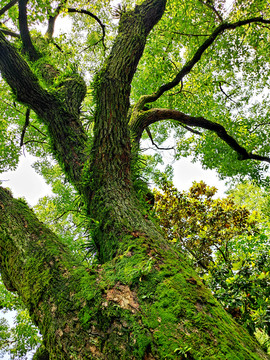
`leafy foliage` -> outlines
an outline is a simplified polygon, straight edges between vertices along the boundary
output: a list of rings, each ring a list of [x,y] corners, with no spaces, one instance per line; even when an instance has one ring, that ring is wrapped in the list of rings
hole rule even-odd
[[[260,218],[258,213],[251,213],[243,206],[236,205],[232,196],[221,199],[213,199],[216,189],[201,182],[194,183],[188,192],[179,192],[169,183],[164,183],[162,192],[156,192],[156,212],[162,227],[170,241],[183,251],[189,254],[205,282],[213,291],[218,300],[222,303],[225,309],[239,322],[245,325],[253,335],[257,328],[269,335],[270,334],[269,291],[270,254],[269,249],[269,230],[264,226],[260,229]],[[258,211],[264,208],[264,202],[261,202],[261,207],[257,206]],[[239,195],[243,194],[243,187],[240,186]],[[245,191],[249,189],[252,185],[246,184]],[[252,197],[250,192],[248,202]],[[237,189],[233,193],[237,196]]]
[[[27,309],[17,295],[13,295],[11,292],[7,291],[0,278],[0,309],[4,309],[4,313],[0,313],[0,355],[10,353],[10,359],[26,359],[27,353],[35,348],[41,341],[41,337],[36,326],[34,326]],[[9,319],[13,318],[10,325],[9,323],[3,315],[8,315]]]
[[[216,188],[207,186],[204,182],[193,184],[188,193],[180,192],[170,184],[165,183],[162,189],[164,193],[156,192],[156,210],[159,217],[161,226],[165,230],[169,240],[176,243],[191,254],[201,266],[208,268],[213,261],[213,255],[218,251],[225,261],[228,261],[229,254],[228,252],[229,242],[238,235],[245,234],[254,234],[256,230],[254,221],[250,216],[248,211],[244,208],[236,206],[231,198],[217,199],[213,198],[216,192]]]
[[[265,173],[269,163],[269,74],[269,23],[270,13],[268,0],[235,1],[230,9],[226,9],[226,1],[220,0],[213,1],[171,0],[168,4],[164,15],[148,36],[143,54],[134,68],[135,76],[125,87],[131,90],[131,95],[124,99],[125,104],[131,104],[125,124],[129,123],[132,136],[136,129],[142,127],[138,142],[131,138],[134,155],[130,180],[139,200],[144,220],[152,217],[152,203],[145,179],[161,183],[162,175],[156,168],[163,160],[160,153],[138,157],[140,139],[150,137],[153,144],[160,145],[174,135],[177,145],[173,152],[176,159],[182,156],[192,156],[194,160],[200,160],[205,168],[216,168],[221,177],[241,179],[248,177],[267,185],[269,180]],[[61,105],[61,114],[67,110],[64,84],[82,76],[87,86],[86,96],[79,105],[78,116],[67,133],[50,133],[48,125],[28,107],[27,101],[21,102],[16,91],[12,91],[1,77],[0,126],[0,172],[16,168],[21,153],[26,147],[28,152],[38,157],[36,168],[52,186],[54,195],[40,200],[35,210],[41,220],[49,226],[76,255],[85,255],[86,265],[91,261],[96,248],[91,236],[98,227],[98,221],[92,219],[85,204],[86,192],[88,200],[92,197],[90,185],[83,195],[69,182],[74,169],[69,172],[60,160],[58,141],[62,136],[73,139],[72,127],[79,124],[84,131],[87,146],[83,147],[83,162],[75,161],[89,176],[79,184],[83,187],[91,177],[87,172],[95,150],[94,139],[97,134],[97,99],[94,95],[94,87],[107,69],[117,36],[121,39],[123,26],[130,13],[143,1],[125,0],[117,8],[112,1],[46,1],[34,0],[27,2],[27,26],[37,57],[34,61],[26,50],[19,18],[19,9],[16,3],[1,14],[0,29],[29,66],[36,83]],[[204,280],[210,285],[226,308],[232,313],[236,311],[238,320],[246,324],[253,333],[255,326],[269,332],[268,293],[269,253],[265,250],[268,239],[268,224],[264,222],[258,235],[258,218],[252,217],[246,208],[236,206],[232,198],[214,199],[215,189],[200,183],[193,186],[189,193],[179,193],[171,185],[163,184],[164,194],[157,194],[157,211],[163,229],[172,243],[184,250],[205,270]],[[0,292],[1,308],[19,309],[15,329],[10,329],[2,322],[4,343],[8,343],[9,339],[18,338],[11,349],[14,356],[22,356],[38,342],[37,330],[30,324],[28,315],[15,296]],[[190,65],[189,70],[172,86],[154,101],[148,100],[141,109],[138,105],[144,95],[154,94],[166,84],[173,82],[185,67]],[[170,109],[194,122],[190,124],[173,117],[147,119],[144,115],[156,108],[160,111]],[[247,152],[247,158],[238,153],[214,128],[202,126],[201,119],[209,125],[216,125]],[[53,19],[67,25],[68,30],[54,31],[48,27]],[[110,127],[103,137],[104,141],[119,130]],[[175,349],[177,353],[187,357],[190,347]],[[139,269],[144,276],[151,272],[152,264],[145,263],[146,270]],[[204,46],[217,30],[222,30],[209,46]],[[254,161],[253,152],[266,162]],[[167,166],[166,170],[172,177],[172,168]],[[138,121],[134,129],[131,124],[134,119]],[[197,60],[196,53],[205,47]],[[262,213],[268,216],[265,203]],[[7,3],[1,1],[2,11]],[[31,345],[25,345],[27,336]],[[91,255],[85,254],[85,246]],[[137,106],[139,115],[135,117]],[[110,114],[117,109],[110,109]],[[140,117],[146,121],[139,122]]]

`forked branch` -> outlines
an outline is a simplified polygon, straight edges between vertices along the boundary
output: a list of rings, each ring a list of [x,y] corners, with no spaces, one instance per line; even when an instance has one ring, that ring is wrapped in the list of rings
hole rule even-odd
[[[270,163],[270,157],[258,155],[248,151],[235,140],[235,138],[230,135],[223,126],[215,122],[206,119],[202,117],[193,117],[176,110],[166,109],[154,108],[147,111],[141,113],[133,123],[131,123],[131,130],[136,133],[136,139],[140,138],[143,131],[150,125],[156,122],[169,119],[178,121],[182,126],[195,127],[209,130],[213,132],[231,148],[236,151],[240,160],[246,160],[251,159],[260,161],[264,161]],[[134,127],[132,126],[134,123]]]
[[[32,42],[30,34],[28,27],[27,16],[27,4],[28,0],[19,0],[19,23],[20,33],[23,45],[23,49],[26,54],[28,54],[29,57],[31,61],[36,61],[40,56],[36,49],[35,48]]]

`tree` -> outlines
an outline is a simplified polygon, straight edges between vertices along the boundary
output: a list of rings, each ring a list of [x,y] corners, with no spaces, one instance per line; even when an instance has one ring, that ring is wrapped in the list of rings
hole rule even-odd
[[[201,278],[213,290],[214,295],[239,323],[244,324],[251,334],[265,333],[264,339],[268,341],[269,329],[269,259],[268,238],[269,228],[260,218],[265,218],[264,209],[268,214],[268,201],[267,194],[254,184],[246,183],[239,184],[235,189],[231,190],[232,195],[221,199],[214,199],[217,188],[207,186],[204,182],[194,183],[188,192],[180,192],[168,182],[164,182],[162,192],[155,192],[155,209],[161,225],[169,240],[174,243],[176,247],[180,247],[189,255]],[[245,202],[252,209],[253,213],[249,212],[245,206]],[[242,205],[236,205],[234,198]]]
[[[211,264],[215,263],[214,258],[221,257],[225,263],[231,263],[230,248],[230,241],[240,235],[254,235],[256,232],[256,223],[247,209],[236,205],[231,197],[220,199],[214,199],[217,189],[214,187],[209,187],[202,181],[199,183],[194,183],[188,192],[179,192],[170,182],[163,185],[163,193],[155,191],[156,209],[157,214],[161,226],[169,240],[182,248],[192,256],[195,262],[203,269],[208,270]]]
[[[241,109],[252,95],[267,85],[268,64],[269,10],[266,1],[256,1],[246,4],[236,1],[232,12],[226,13],[223,2],[186,1],[181,4],[164,0],[131,1],[113,10],[108,2],[98,1],[91,4],[60,2],[33,2],[12,0],[0,10],[3,19],[0,36],[0,69],[3,80],[5,120],[1,122],[3,154],[2,169],[16,166],[20,144],[39,156],[51,154],[60,166],[67,182],[71,183],[79,197],[81,211],[92,225],[91,234],[96,250],[98,263],[87,267],[79,255],[70,248],[65,240],[40,222],[24,201],[14,199],[8,190],[0,188],[0,263],[2,280],[9,291],[17,292],[43,336],[43,346],[35,355],[35,359],[161,359],[168,358],[213,359],[267,359],[266,355],[245,331],[224,311],[185,260],[166,240],[143,206],[142,195],[139,200],[134,188],[145,188],[136,173],[141,137],[146,130],[153,140],[159,133],[161,142],[173,127],[181,142],[178,153],[189,154],[189,148],[194,148],[196,157],[204,151],[204,166],[209,165],[210,156],[223,175],[248,174],[258,179],[268,162],[266,111],[263,102],[262,113],[251,119],[259,106],[250,103],[249,113]],[[54,26],[61,14],[74,16],[74,30],[66,40],[63,35],[54,39]],[[46,24],[48,29],[44,37],[31,27]],[[242,76],[241,89],[236,88],[237,79]],[[172,120],[166,130],[163,120]],[[231,101],[236,104],[229,108],[226,104]],[[19,134],[19,145],[14,134]],[[237,77],[236,69],[242,69]]]

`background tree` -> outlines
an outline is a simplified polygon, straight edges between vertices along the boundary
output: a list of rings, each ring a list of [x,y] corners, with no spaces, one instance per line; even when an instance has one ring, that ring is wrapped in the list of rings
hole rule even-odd
[[[36,353],[35,358],[66,359],[113,359],[117,358],[150,359],[178,358],[239,359],[267,359],[266,355],[242,328],[238,326],[217,302],[179,252],[168,243],[144,206],[142,192],[148,193],[138,176],[139,146],[144,131],[154,142],[161,143],[173,128],[178,139],[178,154],[187,155],[192,148],[196,158],[201,157],[205,166],[216,166],[223,175],[248,175],[259,179],[269,162],[268,151],[266,98],[257,117],[256,91],[262,93],[268,82],[269,12],[267,1],[254,1],[246,5],[236,1],[231,12],[226,10],[222,1],[211,4],[200,1],[168,2],[164,0],[146,0],[135,5],[132,1],[113,9],[110,3],[101,1],[91,3],[45,2],[20,0],[4,4],[0,12],[3,18],[0,35],[0,69],[2,76],[2,111],[4,119],[1,123],[1,170],[16,167],[21,145],[42,158],[37,166],[46,176],[46,161],[56,160],[63,173],[57,188],[66,204],[70,203],[64,184],[71,184],[78,200],[78,210],[85,221],[85,228],[90,229],[96,252],[96,263],[90,266],[65,236],[66,232],[55,226],[55,233],[46,225],[40,222],[24,201],[14,199],[8,190],[0,189],[0,264],[2,280],[7,290],[17,293],[43,337],[44,346]],[[59,16],[74,16],[71,34],[54,37],[54,29]],[[45,35],[37,30],[43,26],[47,28]],[[164,120],[171,120],[166,128]]]
[[[189,255],[191,261],[204,281],[213,291],[215,296],[240,324],[244,324],[251,334],[265,333],[264,339],[267,340],[269,335],[269,277],[270,263],[269,252],[269,224],[267,229],[266,223],[260,219],[268,201],[266,195],[258,186],[249,183],[241,184],[231,191],[229,197],[221,199],[213,199],[217,189],[208,186],[202,182],[193,184],[188,192],[180,192],[166,181],[163,185],[163,192],[156,192],[155,196],[156,202],[155,208],[160,222],[169,240]],[[242,205],[246,203],[253,210],[252,214]],[[236,200],[241,206],[235,204],[234,195]],[[260,201],[255,205],[259,195]]]

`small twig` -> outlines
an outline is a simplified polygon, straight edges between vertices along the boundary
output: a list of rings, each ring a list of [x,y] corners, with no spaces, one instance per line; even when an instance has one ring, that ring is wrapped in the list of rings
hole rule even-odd
[[[168,148],[162,148],[157,145],[153,140],[150,130],[147,126],[146,129],[145,129],[153,145],[159,150],[174,150],[174,147]]]
[[[23,145],[25,145],[29,143],[34,143],[45,144],[49,144],[45,141],[31,140],[26,141]]]
[[[29,124],[30,112],[30,108],[27,108],[25,116],[25,121],[22,132],[21,137],[20,143],[20,147],[22,147],[24,144],[24,136],[27,128]]]
[[[45,137],[47,136],[42,132],[42,131],[32,124],[29,125],[34,128],[36,130],[42,135]]]
[[[23,114],[23,112],[17,109],[15,105],[15,103],[14,101],[13,103],[14,105],[12,105],[6,101],[2,99],[1,98],[2,102],[3,102],[8,106],[13,109],[14,109],[21,114]]]
[[[223,22],[224,21],[222,17],[213,5],[212,5],[206,0],[206,2],[205,2],[201,0],[199,0],[202,4],[206,6],[215,13],[215,14],[218,18],[220,22]]]
[[[183,36],[198,37],[204,37],[212,35],[210,34],[200,34],[184,33],[175,31],[171,33]]]
[[[221,91],[226,97],[227,98],[234,103],[237,104],[237,102],[232,99],[231,100],[231,96],[226,94],[226,92],[222,89],[221,82],[219,82],[219,87]]]
[[[81,53],[87,50],[92,47],[96,46],[98,43],[102,41],[102,39],[101,39],[96,42],[82,49],[79,53]]]
[[[200,135],[201,137],[202,133],[198,131],[193,129],[188,126],[180,124],[182,127],[191,132],[197,135]]]
[[[270,27],[265,25],[260,25],[261,27],[266,28],[269,30],[270,30]]]
[[[262,122],[264,123],[260,123],[255,126],[254,127],[251,131],[250,129],[250,133],[254,132],[257,128],[262,127],[260,126],[270,125],[270,123],[268,122]]]
[[[181,93],[183,89],[183,81],[181,78],[181,85],[180,90],[172,94],[169,94],[169,96],[173,96]]]
[[[67,8],[68,12],[73,13],[79,13],[88,15],[98,22],[102,29],[102,38],[97,42],[100,42],[101,41],[105,50],[107,49],[107,48],[104,41],[105,37],[105,26],[99,18],[94,14],[89,11],[83,9]],[[94,45],[96,45],[95,43]]]
[[[60,215],[53,220],[55,222],[57,222],[59,220],[65,215],[71,212],[77,212],[77,213],[81,211],[78,210],[67,210],[65,211]]]
[[[52,43],[59,51],[63,53],[64,51],[62,49],[56,42],[52,41]]]

